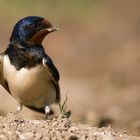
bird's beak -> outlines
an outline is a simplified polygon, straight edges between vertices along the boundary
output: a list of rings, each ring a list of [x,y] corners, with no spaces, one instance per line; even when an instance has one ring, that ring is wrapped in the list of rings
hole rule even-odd
[[[46,29],[48,32],[52,32],[57,31],[60,29],[55,27],[51,27]]]
[[[52,25],[48,20],[44,19],[42,22],[42,24],[43,24],[45,28],[43,30],[48,32],[48,33],[60,30],[57,28],[52,26]],[[48,26],[49,24],[49,28]],[[47,25],[47,26],[46,27],[46,25]]]
[[[29,42],[30,40],[30,42],[35,44],[36,43],[40,44],[42,42],[46,35],[52,32],[60,30],[57,28],[52,26],[52,24],[46,20],[43,20],[42,23],[41,22],[43,28],[39,31],[34,34],[30,39]]]

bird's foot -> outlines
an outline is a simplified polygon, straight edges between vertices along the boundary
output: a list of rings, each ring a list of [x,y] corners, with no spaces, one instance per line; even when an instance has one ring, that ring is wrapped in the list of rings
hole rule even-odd
[[[19,103],[16,109],[17,113],[19,113],[22,109],[22,104]]]
[[[49,113],[50,115],[51,110],[50,106],[48,104],[45,106],[45,110],[46,118],[48,118]]]

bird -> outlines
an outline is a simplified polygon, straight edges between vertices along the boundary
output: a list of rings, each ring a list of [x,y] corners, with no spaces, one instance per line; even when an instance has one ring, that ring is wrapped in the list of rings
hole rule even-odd
[[[0,84],[18,101],[18,105],[16,109],[19,113],[22,109],[23,105],[33,110],[43,113],[47,115],[51,112],[51,105],[55,103],[58,104],[60,103],[60,97],[61,99],[59,82],[60,76],[59,72],[54,64],[52,60],[46,52],[42,44],[42,42],[48,34],[58,30],[58,28],[54,27],[48,20],[42,17],[38,16],[28,16],[18,21],[15,25],[12,32],[10,37],[8,46],[5,51],[0,54]]]

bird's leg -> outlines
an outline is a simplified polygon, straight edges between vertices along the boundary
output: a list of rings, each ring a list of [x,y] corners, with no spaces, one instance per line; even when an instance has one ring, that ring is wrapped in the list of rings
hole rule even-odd
[[[18,113],[22,110],[22,106],[24,106],[20,103],[19,103],[16,109],[17,113]]]
[[[45,109],[45,114],[48,115],[49,115],[50,111],[51,111],[50,106],[51,105],[46,104]]]
[[[53,117],[54,111],[51,109],[49,104],[46,104],[45,108],[44,106],[45,111],[46,119],[51,119]]]

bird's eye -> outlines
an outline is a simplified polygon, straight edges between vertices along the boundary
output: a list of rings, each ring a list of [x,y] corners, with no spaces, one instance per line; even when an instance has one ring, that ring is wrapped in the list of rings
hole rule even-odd
[[[35,24],[31,24],[30,26],[33,30],[36,26]]]
[[[25,25],[24,28],[28,30],[33,29],[37,28],[36,27],[36,25],[34,24],[27,24],[29,25]]]

